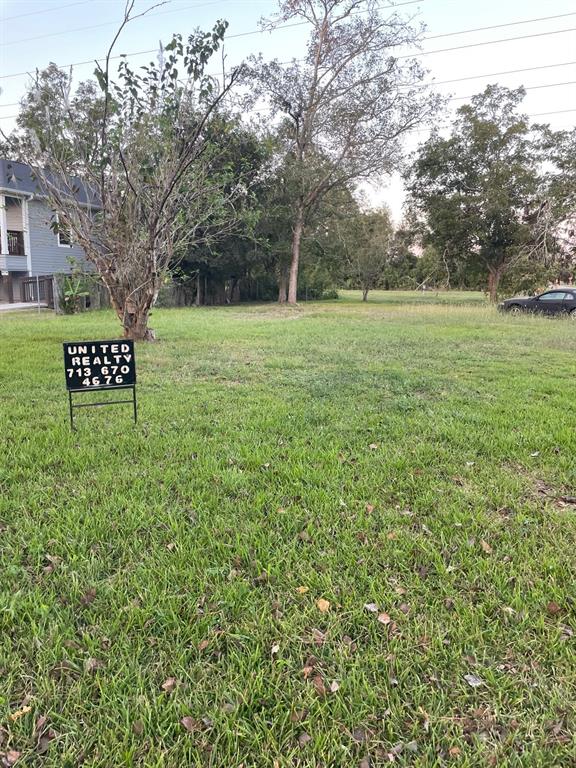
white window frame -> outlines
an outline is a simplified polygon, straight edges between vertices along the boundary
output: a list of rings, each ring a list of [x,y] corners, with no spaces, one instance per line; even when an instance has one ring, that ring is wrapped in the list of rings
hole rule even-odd
[[[60,242],[60,238],[61,232],[59,231],[56,232],[57,241],[58,247],[65,248],[70,248],[74,247],[74,245],[71,228],[70,231],[70,243],[64,243]],[[56,221],[59,226],[60,221],[58,213],[56,213]]]

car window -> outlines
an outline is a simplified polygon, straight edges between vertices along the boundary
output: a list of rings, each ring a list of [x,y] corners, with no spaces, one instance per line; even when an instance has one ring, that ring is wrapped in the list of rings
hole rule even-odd
[[[561,291],[553,291],[544,294],[539,297],[539,301],[562,301],[565,296],[565,292]]]
[[[565,300],[570,301],[574,301],[574,294],[570,293],[567,292],[565,295]]]

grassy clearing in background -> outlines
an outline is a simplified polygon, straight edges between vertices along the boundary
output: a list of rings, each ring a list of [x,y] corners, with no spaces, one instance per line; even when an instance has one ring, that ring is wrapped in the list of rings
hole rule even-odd
[[[349,293],[339,302],[305,304],[293,309],[265,306],[157,311],[152,319],[160,342],[137,347],[140,423],[133,427],[128,406],[78,411],[78,432],[69,432],[61,341],[117,337],[117,323],[109,312],[70,317],[11,315],[0,319],[0,757],[44,768],[135,766],[239,768],[384,766],[565,766],[574,765],[576,480],[575,393],[576,326],[568,321],[500,316],[473,295],[420,295],[409,305],[392,293],[371,295],[366,305]]]

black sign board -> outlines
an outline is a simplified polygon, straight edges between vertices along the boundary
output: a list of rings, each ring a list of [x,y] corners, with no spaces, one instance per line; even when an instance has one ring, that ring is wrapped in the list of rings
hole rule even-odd
[[[137,417],[136,406],[136,373],[134,349],[134,342],[130,340],[108,340],[102,341],[67,342],[63,343],[66,383],[69,399],[71,425],[74,429],[73,409],[77,408],[122,403],[132,403],[134,410],[134,421]],[[104,390],[110,389],[132,389],[133,400],[112,400],[105,402],[77,404],[73,402],[72,394],[81,392]]]

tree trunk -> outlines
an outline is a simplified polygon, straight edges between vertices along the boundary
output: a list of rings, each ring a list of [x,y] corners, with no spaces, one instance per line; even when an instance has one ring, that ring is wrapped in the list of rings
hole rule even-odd
[[[292,255],[289,275],[288,298],[288,304],[295,305],[297,300],[298,275],[300,255],[300,247],[304,224],[304,210],[300,207],[297,212],[293,230],[292,247]]]
[[[365,302],[367,301],[369,289],[367,288],[363,288],[362,291],[362,301]]]
[[[500,266],[496,268],[489,268],[488,275],[488,290],[490,301],[495,304],[497,300],[497,294],[500,280],[502,275],[502,270]]]
[[[154,341],[156,337],[154,331],[148,327],[148,322],[150,310],[145,308],[139,308],[134,312],[125,314],[124,324],[123,328],[124,332],[124,338],[139,341]]]
[[[282,304],[286,303],[287,299],[287,274],[283,268],[280,273],[278,285],[278,303]]]
[[[124,338],[139,341],[155,341],[155,332],[147,326],[151,309],[155,302],[160,285],[151,285],[148,289],[142,288],[137,298],[125,298],[126,294],[109,287],[109,292],[112,305],[122,325]]]

